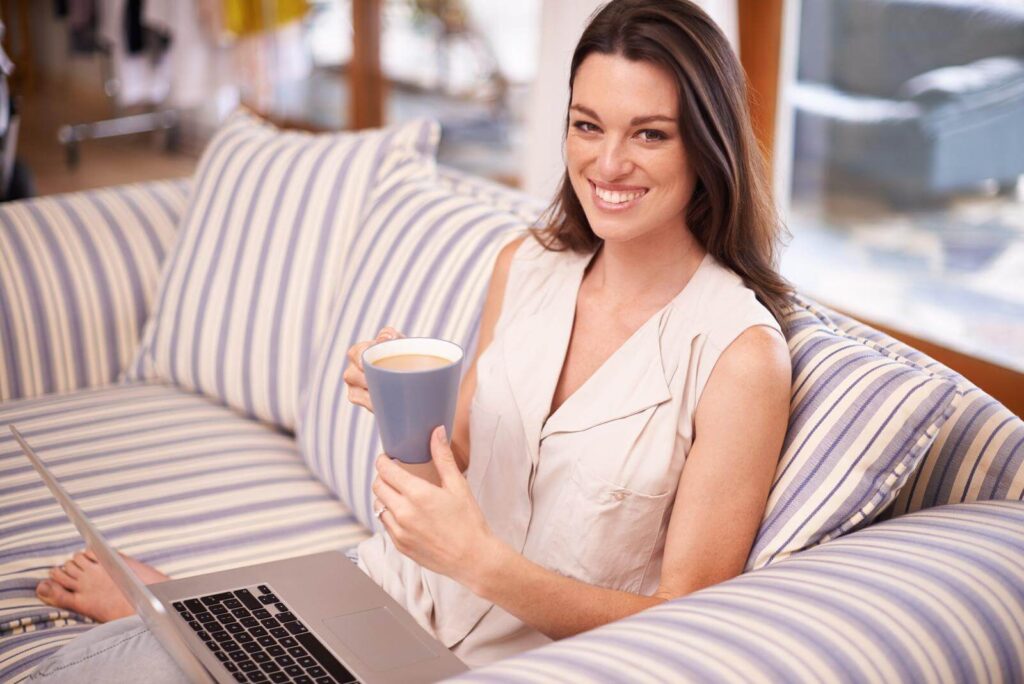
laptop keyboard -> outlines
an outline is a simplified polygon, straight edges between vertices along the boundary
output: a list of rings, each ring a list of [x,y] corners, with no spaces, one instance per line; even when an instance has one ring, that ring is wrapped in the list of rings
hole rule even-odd
[[[347,683],[358,681],[324,646],[266,584],[177,601],[172,605],[238,682],[265,682],[307,684]]]

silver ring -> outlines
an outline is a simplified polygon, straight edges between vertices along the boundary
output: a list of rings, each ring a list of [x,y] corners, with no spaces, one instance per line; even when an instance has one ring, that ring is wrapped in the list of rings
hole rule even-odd
[[[380,521],[381,517],[386,510],[386,506],[382,506],[374,515]]]

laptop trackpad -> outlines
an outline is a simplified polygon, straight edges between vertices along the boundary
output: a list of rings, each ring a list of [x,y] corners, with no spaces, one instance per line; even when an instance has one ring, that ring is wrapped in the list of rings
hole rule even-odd
[[[330,618],[323,621],[338,638],[368,666],[378,672],[410,665],[425,659],[439,657],[434,648],[424,642],[424,638],[415,634],[395,617],[386,606]]]

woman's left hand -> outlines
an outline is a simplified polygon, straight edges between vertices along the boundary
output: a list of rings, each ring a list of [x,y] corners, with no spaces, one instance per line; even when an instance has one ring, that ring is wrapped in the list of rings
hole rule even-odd
[[[378,456],[376,467],[378,474],[372,485],[373,492],[386,509],[379,518],[399,551],[425,568],[465,583],[468,575],[476,565],[481,553],[486,552],[493,535],[453,455],[443,426],[439,426],[432,434],[430,447],[433,461],[441,480],[441,487],[436,486],[406,471],[385,454]]]

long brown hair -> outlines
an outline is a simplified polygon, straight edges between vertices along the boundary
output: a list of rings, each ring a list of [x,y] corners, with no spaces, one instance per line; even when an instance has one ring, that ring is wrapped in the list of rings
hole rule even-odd
[[[676,80],[679,102],[679,130],[698,181],[686,209],[686,225],[700,244],[720,262],[737,273],[785,329],[784,316],[793,287],[777,272],[779,242],[784,231],[771,195],[764,158],[754,136],[748,112],[746,79],[740,63],[724,35],[704,11],[688,0],[613,0],[595,13],[581,37],[572,58],[570,74],[570,103],[575,74],[585,58],[592,54],[620,55],[631,61],[646,61],[666,69]],[[603,242],[592,230],[566,171],[552,204],[542,219],[548,227],[530,232],[548,250],[591,253]]]

